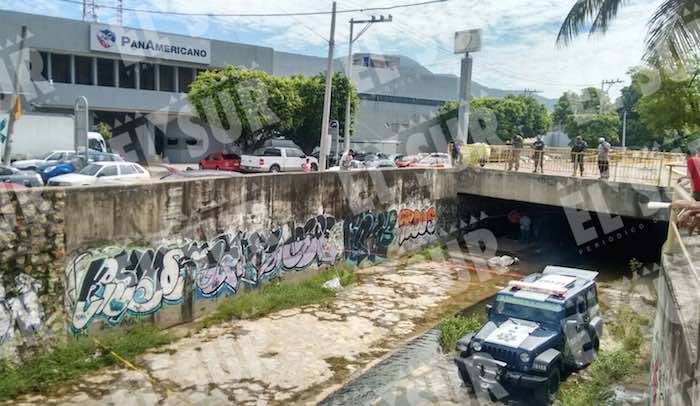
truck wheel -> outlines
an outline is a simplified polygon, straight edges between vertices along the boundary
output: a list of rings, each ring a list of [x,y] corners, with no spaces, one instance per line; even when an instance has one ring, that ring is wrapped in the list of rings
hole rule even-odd
[[[269,171],[273,173],[280,172],[280,167],[278,165],[274,165],[272,166],[271,166]]]
[[[539,388],[535,389],[534,396],[534,400],[536,405],[546,406],[550,405],[555,401],[561,378],[559,365],[554,365],[548,375],[547,381]]]

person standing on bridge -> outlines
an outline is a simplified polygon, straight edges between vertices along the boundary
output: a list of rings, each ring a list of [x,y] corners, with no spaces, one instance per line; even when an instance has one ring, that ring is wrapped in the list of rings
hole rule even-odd
[[[537,173],[538,165],[542,174],[543,172],[543,161],[545,144],[542,139],[541,135],[537,135],[535,141],[532,146],[534,150],[533,158],[534,162],[534,168],[533,173]]]
[[[584,155],[587,148],[587,143],[583,140],[581,136],[577,136],[574,144],[571,150],[571,157],[573,164],[573,176],[575,176],[578,168],[581,176],[583,176],[584,168]]]
[[[600,174],[600,179],[604,180],[609,178],[609,153],[611,149],[610,143],[606,142],[605,138],[601,137],[599,139],[599,144],[597,148],[597,158],[598,166]]]
[[[508,171],[511,171],[515,166],[515,171],[519,170],[520,159],[520,155],[522,151],[523,147],[523,137],[517,134],[514,134],[511,139],[511,156],[508,165]]]
[[[354,152],[352,149],[348,149],[342,156],[340,160],[340,165],[339,165],[341,170],[350,170],[352,166],[352,162],[354,157]]]
[[[695,155],[691,155],[688,151],[687,166],[687,176],[690,180],[692,191],[692,196],[696,201],[700,201],[700,147],[697,147]]]

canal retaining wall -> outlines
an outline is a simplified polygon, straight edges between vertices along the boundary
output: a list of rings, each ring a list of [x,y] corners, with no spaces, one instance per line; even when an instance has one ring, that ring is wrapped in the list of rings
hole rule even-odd
[[[700,337],[700,308],[697,301],[700,290],[700,282],[695,272],[689,265],[686,256],[680,251],[674,252],[667,250],[662,257],[663,268],[658,279],[657,294],[657,307],[653,329],[653,337],[650,367],[650,405],[687,406],[700,404],[700,387],[697,380]],[[697,248],[691,247],[695,251],[691,258],[695,258],[698,253]]]
[[[192,320],[213,310],[221,300],[279,277],[285,277],[322,266],[346,262],[359,267],[433,243],[453,232],[457,221],[455,178],[450,171],[421,170],[342,172],[245,176],[162,182],[142,185],[20,190],[3,194],[1,235],[3,274],[0,290],[0,354],[20,353],[40,342],[65,337],[67,332],[77,333],[107,329],[145,320],[166,327]]]

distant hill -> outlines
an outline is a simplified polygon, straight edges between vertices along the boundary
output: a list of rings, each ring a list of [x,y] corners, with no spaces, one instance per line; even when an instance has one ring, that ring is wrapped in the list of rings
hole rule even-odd
[[[353,66],[353,81],[357,86],[360,93],[447,101],[458,99],[459,79],[456,75],[434,73],[427,68],[411,58],[399,55],[389,56],[399,61],[397,69],[374,68],[357,65]],[[326,58],[275,51],[273,73],[277,75],[288,76],[296,74],[315,75],[324,67]],[[474,97],[502,97],[512,94],[522,94],[522,91],[498,89],[488,87],[476,82],[472,82],[472,93]],[[534,95],[537,100],[546,106],[552,112],[557,100]],[[335,58],[334,71],[345,72],[345,58]],[[354,54],[355,58],[359,55],[373,56],[371,54]]]

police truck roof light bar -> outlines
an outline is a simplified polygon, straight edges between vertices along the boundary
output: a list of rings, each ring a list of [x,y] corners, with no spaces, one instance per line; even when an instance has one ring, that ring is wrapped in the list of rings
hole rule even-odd
[[[520,281],[509,281],[509,287],[519,289],[535,292],[549,294],[557,296],[563,296],[567,293],[567,289],[562,287],[561,288],[557,287],[543,286],[540,284],[528,282]]]

